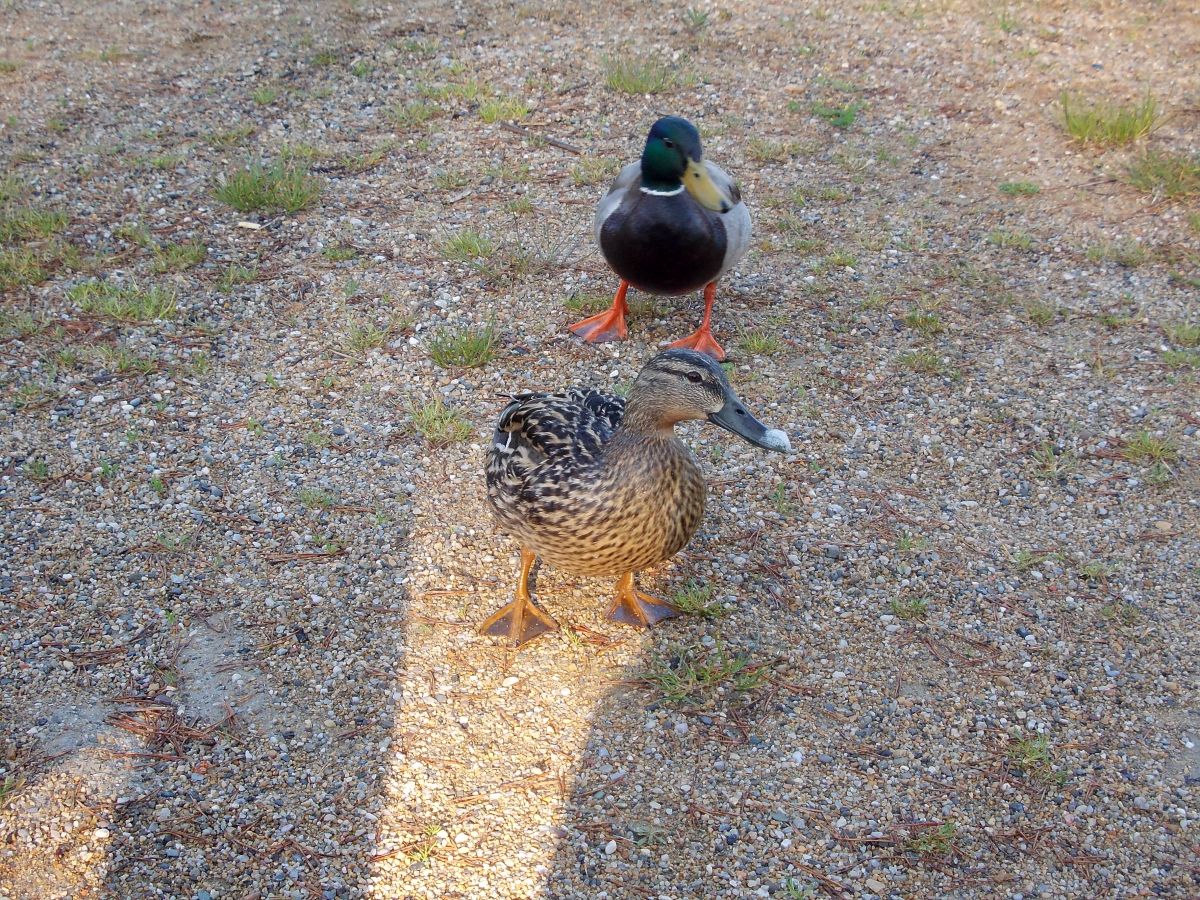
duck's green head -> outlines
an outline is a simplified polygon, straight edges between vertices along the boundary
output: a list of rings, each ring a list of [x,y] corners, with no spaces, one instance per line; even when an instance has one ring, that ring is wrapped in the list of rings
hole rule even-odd
[[[790,452],[790,443],[784,432],[766,426],[746,410],[732,388],[720,364],[709,355],[686,349],[670,349],[652,358],[641,370],[627,400],[626,419],[655,430],[670,429],[679,421],[705,419],[741,437],[755,446],[780,452]]]
[[[695,199],[704,206],[717,212],[726,212],[735,205],[733,198],[713,181],[703,161],[703,153],[698,131],[688,120],[670,115],[656,121],[650,130],[641,160],[643,188],[668,193],[677,190],[682,184]]]

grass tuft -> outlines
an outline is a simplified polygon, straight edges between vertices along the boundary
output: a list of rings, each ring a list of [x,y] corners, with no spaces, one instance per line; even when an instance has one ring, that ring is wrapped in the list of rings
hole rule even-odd
[[[998,229],[992,231],[988,236],[988,242],[1002,249],[1018,249],[1027,250],[1032,248],[1033,244],[1032,239],[1027,233]]]
[[[447,237],[441,244],[441,250],[444,257],[452,261],[466,263],[476,263],[492,255],[496,251],[497,246],[494,240],[473,228],[465,228]]]
[[[723,617],[727,612],[723,604],[713,598],[716,589],[710,584],[704,585],[692,580],[672,595],[671,602],[679,611],[685,614],[707,619]]]
[[[899,619],[908,621],[924,618],[928,611],[928,598],[923,597],[907,598],[893,597],[890,602],[891,613]]]
[[[1070,136],[1081,143],[1111,146],[1126,144],[1146,135],[1156,126],[1159,120],[1159,111],[1155,99],[1148,94],[1138,103],[1126,105],[1101,103],[1088,104],[1064,91],[1060,96],[1060,112],[1062,124]]]
[[[387,116],[399,130],[415,130],[438,115],[439,110],[436,105],[423,100],[416,100],[394,106]]]
[[[177,272],[185,270],[197,265],[207,257],[207,248],[200,242],[190,242],[179,244],[170,244],[156,249],[152,266],[153,270],[158,273]]]
[[[739,337],[738,345],[741,350],[748,355],[756,356],[771,356],[779,352],[782,348],[782,342],[778,336],[771,331],[763,329],[745,332]]]
[[[1196,323],[1179,322],[1170,324],[1164,327],[1166,335],[1173,345],[1188,348],[1200,347],[1200,324]]]
[[[654,690],[666,704],[694,706],[713,702],[720,695],[728,692],[745,693],[760,687],[769,677],[769,667],[759,664],[754,664],[751,657],[745,654],[729,655],[719,643],[713,650],[692,647],[668,656],[654,658],[649,667],[633,679]]]
[[[312,206],[320,196],[322,188],[320,181],[301,169],[280,161],[268,167],[256,164],[229,174],[214,190],[214,198],[241,212],[250,212],[263,210],[276,210],[292,214]]]
[[[442,328],[430,338],[429,345],[430,356],[435,363],[444,368],[458,367],[473,368],[485,365],[495,356],[498,337],[494,325],[489,325],[482,329],[460,329]]]
[[[832,106],[821,104],[815,104],[811,107],[812,113],[834,127],[842,129],[848,128],[855,123],[859,113],[865,108],[863,103],[852,102],[843,106]]]
[[[1120,452],[1123,459],[1135,463],[1169,463],[1178,459],[1179,453],[1177,445],[1169,438],[1159,437],[1146,430],[1136,433],[1122,445]]]
[[[176,318],[177,310],[177,299],[174,291],[160,286],[141,287],[135,284],[122,285],[111,282],[89,281],[75,285],[67,291],[67,297],[85,312],[118,320],[143,322]]]
[[[501,97],[486,100],[479,106],[479,115],[485,123],[493,123],[501,121],[515,121],[524,118],[529,112],[529,106],[520,99],[507,97]]]
[[[472,426],[457,410],[445,404],[440,395],[434,395],[433,401],[409,408],[414,428],[434,447],[443,447],[468,440],[472,434]]]
[[[1009,196],[1031,196],[1040,193],[1040,187],[1035,183],[1027,181],[1016,181],[1014,182],[1003,182],[998,185],[998,190],[1002,193]]]
[[[673,89],[686,81],[675,68],[665,61],[657,57],[645,56],[613,56],[604,58],[603,65],[606,85],[610,89],[619,93],[644,95],[661,93]]]
[[[1190,156],[1163,154],[1151,151],[1146,153],[1128,166],[1125,179],[1129,184],[1158,198],[1177,200],[1200,194],[1200,155]]]

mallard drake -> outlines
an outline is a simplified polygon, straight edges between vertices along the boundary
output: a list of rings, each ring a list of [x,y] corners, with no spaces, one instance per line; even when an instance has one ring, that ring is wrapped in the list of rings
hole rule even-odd
[[[719,364],[710,355],[676,348],[654,356],[641,370],[627,399],[589,389],[516,395],[500,415],[486,469],[487,498],[498,524],[519,543],[522,561],[515,599],[486,620],[479,629],[518,645],[558,627],[554,619],[532,601],[527,580],[537,556],[565,572],[588,576],[618,575],[616,595],[607,613],[611,620],[647,627],[679,613],[668,602],[638,591],[633,574],[674,555],[687,543],[702,519],[706,493],[703,473],[687,447],[674,433],[677,422],[705,418],[759,447],[784,453],[791,448],[784,432],[766,427],[741,405]]]
[[[621,280],[610,310],[569,325],[571,331],[589,342],[625,339],[628,287],[662,295],[678,295],[704,288],[705,308],[702,324],[693,334],[669,346],[696,350],[724,360],[724,352],[711,333],[711,319],[717,281],[735,266],[750,246],[751,220],[734,180],[718,166],[704,160],[698,131],[689,121],[675,116],[660,118],[651,128],[640,161],[624,167],[600,202],[594,218],[594,235],[604,257]]]

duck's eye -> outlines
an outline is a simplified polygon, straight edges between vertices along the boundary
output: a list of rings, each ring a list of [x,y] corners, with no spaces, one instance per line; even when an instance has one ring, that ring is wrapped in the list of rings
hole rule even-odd
[[[699,373],[693,372],[688,372],[686,377],[690,382],[698,384],[702,382],[702,377]]]
[[[665,147],[672,149],[676,146],[674,141],[670,139],[664,138],[663,143]]]

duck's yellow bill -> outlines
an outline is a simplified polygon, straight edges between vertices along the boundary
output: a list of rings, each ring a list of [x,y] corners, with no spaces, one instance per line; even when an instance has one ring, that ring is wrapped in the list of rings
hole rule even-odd
[[[702,205],[712,210],[720,212],[728,212],[734,205],[732,198],[713,181],[703,161],[688,160],[684,183],[689,193]]]

